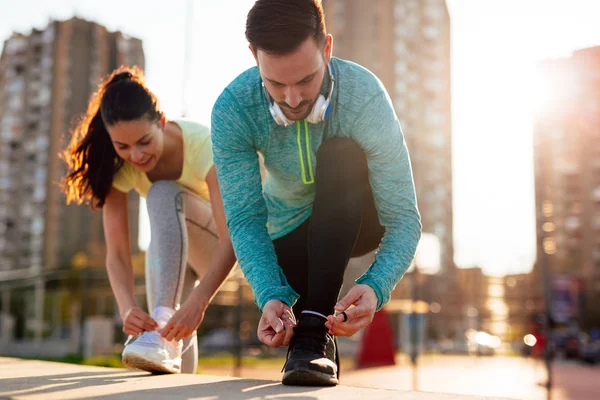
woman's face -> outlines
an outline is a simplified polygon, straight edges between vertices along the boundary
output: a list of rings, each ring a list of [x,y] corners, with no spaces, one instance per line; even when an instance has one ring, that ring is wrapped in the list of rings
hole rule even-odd
[[[164,146],[163,133],[164,125],[162,121],[152,122],[145,118],[129,121],[120,121],[107,127],[110,136],[117,154],[124,160],[128,161],[137,169],[142,172],[149,172],[155,167],[162,154]]]

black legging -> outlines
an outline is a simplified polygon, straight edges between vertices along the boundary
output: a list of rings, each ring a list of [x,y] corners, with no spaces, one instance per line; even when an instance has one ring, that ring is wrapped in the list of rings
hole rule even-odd
[[[325,315],[331,314],[338,298],[343,281],[344,273],[350,257],[363,255],[377,248],[384,234],[384,228],[380,225],[369,182],[367,164],[365,154],[358,144],[351,139],[341,138],[333,138],[323,143],[317,152],[316,193],[311,217],[292,232],[273,242],[279,263],[290,285],[301,296],[294,307],[294,313],[298,318],[302,310],[315,311]]]

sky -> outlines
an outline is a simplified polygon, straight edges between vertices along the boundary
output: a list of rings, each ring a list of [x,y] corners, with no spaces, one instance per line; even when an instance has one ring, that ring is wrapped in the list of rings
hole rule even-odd
[[[529,272],[535,259],[535,218],[532,135],[532,109],[542,100],[533,92],[536,85],[535,63],[539,60],[568,56],[575,49],[600,45],[600,31],[597,27],[600,2],[589,0],[447,0],[451,20],[452,74],[453,186],[455,263],[460,267],[480,266],[491,275]],[[142,39],[145,51],[147,83],[159,98],[167,117],[176,118],[182,114],[184,63],[184,42],[188,0],[172,0],[168,2],[157,0],[134,1],[112,0],[19,0],[0,0],[0,40],[8,38],[13,31],[27,33],[33,28],[44,28],[50,19],[65,19],[76,15]],[[206,124],[210,123],[210,110],[221,90],[242,71],[255,64],[244,36],[246,15],[254,0],[197,1],[192,8],[191,76],[185,91],[187,116]],[[141,225],[143,246],[147,243],[149,229],[145,218]]]

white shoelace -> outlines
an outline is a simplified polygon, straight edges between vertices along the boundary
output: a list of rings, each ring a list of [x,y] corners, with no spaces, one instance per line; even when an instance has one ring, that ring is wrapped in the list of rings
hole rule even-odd
[[[124,344],[124,346],[126,346],[130,343],[134,336],[133,335],[129,335],[128,338]]]
[[[190,341],[186,347],[182,350],[182,357],[189,349],[194,343],[193,339],[192,341],[191,339]],[[131,341],[134,337],[133,335],[129,335],[128,338],[124,344],[124,346],[127,346]],[[194,337],[197,335],[195,334],[192,336]]]

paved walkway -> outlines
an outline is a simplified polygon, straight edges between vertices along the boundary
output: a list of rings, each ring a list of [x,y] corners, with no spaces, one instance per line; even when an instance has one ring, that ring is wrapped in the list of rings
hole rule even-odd
[[[494,399],[490,397],[480,397],[362,388],[343,386],[328,388],[294,387],[284,386],[275,381],[243,379],[204,375],[171,375],[151,376],[145,373],[127,370],[6,358],[0,358],[0,399],[52,400],[87,399],[129,399],[133,400],[166,399],[224,400],[289,399],[312,400],[316,399],[373,400],[426,400],[459,400]]]
[[[544,365],[540,361],[518,357],[495,356],[491,357],[477,357],[454,355],[426,355],[420,357],[417,378],[417,387],[419,391],[481,396],[493,396],[529,400],[547,400],[547,390],[538,384],[546,381],[546,373]],[[571,361],[558,361],[553,364],[554,388],[552,392],[552,400],[600,400],[600,365],[591,366]],[[355,369],[349,360],[342,359],[342,384],[355,387],[366,387],[405,391],[413,389],[413,373],[409,360],[404,355],[398,354],[396,366],[361,369]],[[281,364],[271,366],[245,366],[239,375],[244,378],[273,380],[281,377]],[[229,375],[233,373],[232,367],[204,367],[200,364],[202,374]]]

